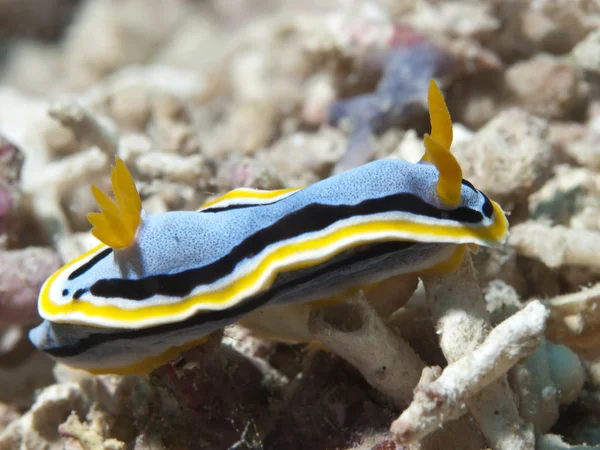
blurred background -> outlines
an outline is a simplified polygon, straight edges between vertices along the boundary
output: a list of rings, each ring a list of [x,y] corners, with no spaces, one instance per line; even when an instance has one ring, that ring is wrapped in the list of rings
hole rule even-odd
[[[27,339],[28,329],[40,322],[35,302],[42,283],[56,269],[94,244],[85,215],[97,207],[88,187],[92,181],[108,192],[110,166],[118,154],[131,170],[148,213],[194,208],[236,187],[275,189],[305,185],[378,158],[393,157],[418,162],[423,152],[422,135],[430,130],[425,99],[430,78],[435,78],[444,92],[454,123],[453,152],[462,165],[464,177],[508,210],[513,231],[507,247],[481,251],[475,259],[492,319],[498,322],[533,298],[544,299],[552,312],[546,338],[565,351],[547,351],[544,373],[527,380],[532,397],[521,400],[520,413],[535,425],[537,435],[555,433],[569,444],[600,444],[600,308],[600,98],[600,4],[594,0],[383,0],[379,1],[253,0],[0,0],[0,450],[21,448],[58,449],[192,448],[207,449],[396,449],[387,429],[399,412],[346,362],[326,352],[306,353],[302,345],[278,344],[253,335],[251,328],[235,327],[227,333],[227,350],[203,356],[204,370],[173,377],[167,366],[146,377],[94,377],[62,367],[35,351]],[[402,331],[391,315],[387,318],[429,364],[443,364],[430,317],[416,307],[421,326]]]

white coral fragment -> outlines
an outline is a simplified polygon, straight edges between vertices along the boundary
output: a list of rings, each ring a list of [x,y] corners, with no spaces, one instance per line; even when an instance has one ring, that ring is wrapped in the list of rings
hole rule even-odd
[[[440,338],[440,345],[445,357],[450,364],[473,351],[485,340],[491,329],[490,319],[482,295],[470,255],[466,254],[458,269],[453,273],[423,276],[423,280]],[[514,397],[504,375],[467,400],[467,405],[492,447],[499,450],[530,449],[534,443],[533,427],[521,419]]]
[[[465,177],[497,201],[524,199],[546,180],[550,174],[553,161],[552,148],[547,139],[548,125],[545,120],[534,116],[519,108],[510,108],[501,112],[476,133],[473,138],[453,147],[453,152],[461,164]]]
[[[492,330],[483,343],[470,353],[466,354],[449,365],[434,382],[421,382],[417,388],[413,402],[392,425],[391,429],[397,441],[402,444],[418,441],[450,418],[454,418],[466,412],[464,405],[467,400],[504,374],[519,360],[535,351],[543,334],[549,311],[538,301],[534,301]]]
[[[552,227],[540,222],[530,221],[511,228],[511,234],[509,240],[509,244],[515,247],[520,254],[540,260],[550,268],[555,268],[567,265],[581,265],[596,270],[600,270],[600,233],[594,231],[573,229],[562,226]]]
[[[596,30],[588,35],[585,39],[578,43],[572,51],[573,56],[576,62],[582,69],[596,73],[600,72],[600,31]]]
[[[597,353],[597,349],[600,342],[600,334],[599,330],[600,320],[600,283],[584,289],[578,292],[566,294],[549,299],[547,303],[552,313],[548,328],[548,336],[557,342],[564,343],[578,352],[588,352]]]
[[[559,435],[548,434],[539,438],[536,446],[536,450],[591,450],[598,449],[598,446],[578,445],[571,445],[564,442]]]
[[[112,122],[106,118],[93,114],[85,107],[75,102],[63,101],[51,105],[48,112],[50,116],[57,120],[62,124],[72,130],[79,139],[85,138],[89,140],[90,144],[98,147],[108,153],[112,155],[116,154],[117,149],[118,137],[116,128]]]
[[[309,322],[309,326],[314,338],[322,342],[325,346],[357,367],[368,382],[382,392],[390,396],[398,407],[404,407],[412,397],[414,387],[417,383],[421,372],[425,364],[409,345],[392,332],[360,293],[355,297],[342,304],[327,308],[313,310]]]
[[[413,349],[400,336],[396,334],[386,325],[376,309],[369,303],[361,291],[356,296],[346,299],[343,303],[320,309],[314,307],[310,313],[309,326],[313,339],[318,340],[330,350],[350,363],[360,371],[368,383],[391,398],[395,405],[402,409],[408,404],[413,396],[413,388],[417,385],[422,369],[424,374],[432,378],[436,372],[429,369]],[[465,419],[446,423],[444,429],[429,435],[409,449],[430,450],[442,448],[447,445],[451,448],[481,448],[481,436],[477,433],[473,433],[470,424]]]

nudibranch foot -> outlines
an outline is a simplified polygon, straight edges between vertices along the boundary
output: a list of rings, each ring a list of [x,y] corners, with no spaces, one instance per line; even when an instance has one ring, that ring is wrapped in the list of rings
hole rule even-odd
[[[202,311],[182,321],[140,329],[127,329],[108,327],[94,327],[69,323],[54,323],[47,321],[30,332],[30,338],[35,346],[63,363],[95,373],[131,373],[153,368],[158,364],[169,362],[163,358],[178,349],[186,348],[190,340],[195,342],[213,332],[237,321],[252,311],[264,305],[300,302],[315,302],[321,299],[338,297],[357,285],[373,285],[395,276],[437,265],[451,257],[457,251],[454,244],[421,244],[405,242],[388,243],[384,242],[346,251],[338,256],[308,268],[278,275],[269,289],[248,299],[243,303],[224,310]]]

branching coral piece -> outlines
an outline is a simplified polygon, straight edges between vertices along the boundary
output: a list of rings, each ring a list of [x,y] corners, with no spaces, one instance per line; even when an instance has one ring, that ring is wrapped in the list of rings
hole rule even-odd
[[[49,109],[49,114],[63,125],[71,129],[79,139],[83,138],[88,139],[90,145],[97,146],[109,154],[113,155],[117,153],[118,137],[117,132],[111,122],[104,120],[97,116],[91,114],[87,109],[75,103],[58,103],[53,105]]]
[[[511,228],[511,235],[509,239],[509,244],[516,248],[522,254],[529,257],[539,259],[551,268],[555,268],[566,265],[582,265],[600,271],[600,233],[581,229],[572,229],[561,226],[552,227],[539,222],[530,221]]]
[[[64,238],[70,234],[70,228],[66,217],[60,205],[60,199],[65,192],[73,186],[85,183],[93,176],[101,174],[108,163],[108,156],[97,148],[93,147],[85,151],[82,151],[51,163],[50,167],[44,172],[45,176],[41,177],[36,185],[31,187],[33,207],[44,226],[48,235],[54,243],[61,255],[69,259],[80,254],[80,249],[71,248],[69,243],[65,244]]]
[[[102,426],[111,419],[114,421],[114,418],[106,417],[101,411],[93,410],[88,414],[94,417],[90,424],[81,422],[76,412],[72,411],[66,422],[62,423],[58,428],[59,435],[70,438],[78,442],[84,450],[126,450],[126,444],[113,438],[108,438],[105,434],[108,427]]]
[[[425,364],[409,345],[391,331],[373,309],[368,304],[362,292],[355,297],[339,305],[321,309],[314,309],[311,314],[309,326],[314,338],[322,342],[326,347],[345,359],[359,369],[368,382],[382,392],[390,396],[398,407],[404,407],[409,403]]]
[[[536,447],[537,450],[591,450],[599,448],[597,446],[579,445],[571,445],[563,441],[559,435],[548,434],[539,438]]]
[[[543,334],[549,312],[539,301],[535,301],[493,329],[482,344],[471,353],[466,354],[449,365],[435,381],[430,382],[424,377],[417,387],[414,401],[392,425],[391,429],[399,443],[405,444],[419,440],[449,419],[454,418],[464,413],[463,405],[474,395],[507,372],[518,360],[534,352]]]
[[[270,305],[257,309],[237,322],[252,330],[252,334],[268,339],[284,342],[308,342],[315,338],[309,328],[311,311],[316,305],[309,303],[292,303],[290,304],[278,304]],[[418,285],[418,277],[411,275],[401,275],[389,279],[370,287],[368,291],[364,293],[366,302],[385,323],[393,313],[401,308],[410,298]]]
[[[563,295],[555,297],[547,301],[547,303],[551,310],[552,316],[552,320],[563,320],[567,325],[575,320],[569,318],[577,315],[585,324],[592,325],[600,324],[600,283],[589,288],[585,288],[578,292]],[[568,330],[574,333],[582,331],[580,329],[570,329]]]
[[[424,276],[423,281],[440,337],[440,345],[445,357],[450,364],[472,351],[485,340],[491,328],[489,316],[480,289],[470,255],[467,253],[458,269],[454,272],[445,274]],[[525,424],[519,416],[514,396],[504,377],[502,377],[468,400],[467,405],[493,449],[501,450],[528,449],[533,448],[534,442],[533,428],[529,424]]]
[[[372,386],[390,397],[399,408],[404,408],[413,397],[413,390],[417,383],[422,369],[433,378],[433,373],[406,342],[388,328],[377,312],[368,302],[362,292],[348,299],[343,303],[319,309],[315,308],[310,312],[309,327],[314,339],[318,339],[329,349],[355,366]],[[446,448],[482,448],[481,436],[475,432],[467,421],[461,420],[447,423],[444,429],[411,446],[411,450],[422,450]]]
[[[596,359],[600,354],[598,347],[600,343],[600,283],[584,289],[578,292],[557,296],[547,301],[551,313],[551,317],[548,326],[548,337],[553,340],[567,345],[579,353],[591,358]]]
[[[56,244],[63,255],[60,241],[71,233],[68,220],[61,206],[62,196],[77,184],[86,183],[92,178],[105,170],[108,160],[105,154],[98,148],[93,147],[81,152],[72,154],[63,159],[55,161],[51,157],[45,137],[49,130],[55,130],[56,122],[50,119],[46,102],[23,96],[9,89],[5,89],[0,92],[0,110],[5,112],[0,119],[0,127],[3,133],[25,153],[25,162],[21,175],[21,188],[25,198],[31,197],[31,203],[23,202],[32,209],[35,216],[41,223],[47,237]],[[64,252],[71,256],[78,255],[80,250]]]

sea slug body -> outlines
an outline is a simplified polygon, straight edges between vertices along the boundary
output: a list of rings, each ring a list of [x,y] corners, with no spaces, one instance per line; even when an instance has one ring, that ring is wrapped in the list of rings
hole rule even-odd
[[[97,373],[142,373],[164,363],[198,343],[210,333],[228,325],[263,305],[314,301],[339,295],[350,288],[374,284],[396,275],[448,268],[448,261],[460,260],[465,244],[490,245],[505,242],[509,228],[501,207],[463,179],[460,166],[450,152],[452,125],[441,93],[432,81],[428,95],[433,133],[425,136],[426,155],[418,165],[398,159],[377,160],[300,189],[268,191],[237,189],[195,211],[176,211],[152,215],[145,214],[131,175],[119,159],[113,172],[114,201],[94,187],[93,192],[103,212],[89,214],[93,233],[103,244],[64,266],[47,280],[40,293],[38,310],[45,321],[29,334],[34,345],[63,363]]]

